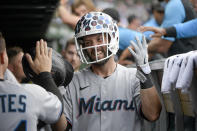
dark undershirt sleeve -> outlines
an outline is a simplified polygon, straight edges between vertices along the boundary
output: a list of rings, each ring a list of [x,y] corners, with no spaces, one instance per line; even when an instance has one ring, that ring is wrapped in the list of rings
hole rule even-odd
[[[177,35],[176,28],[174,27],[167,27],[169,28],[165,28],[166,32],[166,36],[165,34],[164,37],[175,37],[175,39]]]

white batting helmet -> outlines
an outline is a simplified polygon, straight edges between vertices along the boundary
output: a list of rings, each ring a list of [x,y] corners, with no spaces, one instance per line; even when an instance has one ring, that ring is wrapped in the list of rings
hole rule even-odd
[[[119,34],[118,27],[115,21],[108,15],[104,13],[100,12],[90,12],[81,17],[81,18],[78,22],[75,28],[75,41],[77,50],[79,55],[82,62],[88,64],[96,63],[104,60],[110,57],[118,51],[119,47]],[[106,34],[107,40],[105,43],[93,46],[85,47],[83,45],[83,41],[81,38],[88,35],[96,34],[100,34],[101,33],[103,37],[103,42],[104,40],[104,34]],[[107,48],[107,54],[105,58],[99,59],[98,58],[96,51],[97,53],[97,48],[101,46],[106,46]],[[96,50],[95,51],[96,60],[92,60],[86,55],[85,50],[90,49],[88,48],[92,48]],[[108,41],[108,37],[110,37],[109,39]]]

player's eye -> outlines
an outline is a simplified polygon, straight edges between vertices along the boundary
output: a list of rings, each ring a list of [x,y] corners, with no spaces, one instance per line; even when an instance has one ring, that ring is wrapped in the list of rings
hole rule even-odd
[[[70,51],[68,51],[69,56],[70,55],[74,55],[74,52]]]
[[[83,42],[85,43],[85,47],[90,46],[92,44],[90,43],[92,42],[88,41]]]
[[[102,37],[98,37],[97,41],[100,42],[104,41],[103,40]]]

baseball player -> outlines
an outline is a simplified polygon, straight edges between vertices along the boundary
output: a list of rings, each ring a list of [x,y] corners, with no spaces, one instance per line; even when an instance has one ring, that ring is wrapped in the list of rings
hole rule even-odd
[[[148,62],[147,48],[145,39],[145,37],[142,44],[137,38],[138,43],[133,43],[136,51],[131,51],[134,57],[136,58],[137,68],[127,68],[117,64],[114,60],[114,56],[118,50],[119,36],[118,28],[116,24],[109,15],[101,12],[90,12],[83,16],[78,22],[75,29],[75,38],[76,46],[82,62],[90,65],[90,67],[75,73],[71,83],[66,87],[66,91],[63,95],[64,103],[64,112],[67,118],[68,123],[72,127],[72,131],[137,131],[141,131],[141,120],[144,118],[150,121],[156,120],[159,116],[161,110],[161,106],[157,92],[150,79],[150,68]]]
[[[47,43],[42,40],[37,42],[36,53],[36,57],[33,62],[29,54],[27,58],[30,63],[30,65],[34,72],[38,75],[38,79],[43,82],[48,83],[44,85],[45,89],[37,85],[33,84],[17,84],[14,82],[8,80],[4,80],[4,72],[6,71],[8,64],[8,59],[6,51],[6,47],[5,40],[0,33],[0,122],[0,131],[33,131],[37,130],[37,125],[38,119],[50,124],[55,123],[54,130],[63,130],[64,126],[66,126],[66,123],[64,123],[64,115],[62,115],[62,104],[60,95],[57,88],[54,89],[55,85],[49,72],[51,71],[51,59],[52,51],[47,49]],[[51,92],[47,92],[47,90]]]

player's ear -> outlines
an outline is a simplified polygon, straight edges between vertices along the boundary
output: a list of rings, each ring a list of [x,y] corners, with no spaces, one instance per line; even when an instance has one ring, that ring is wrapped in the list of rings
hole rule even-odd
[[[65,50],[62,50],[61,53],[62,56],[65,57]]]
[[[4,64],[5,62],[4,52],[3,52],[1,53],[0,54],[0,60],[1,64]]]
[[[5,64],[6,63],[7,65],[8,61],[8,58],[6,49],[1,53],[0,54],[1,54],[0,59],[1,57],[1,64]]]

